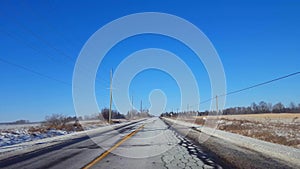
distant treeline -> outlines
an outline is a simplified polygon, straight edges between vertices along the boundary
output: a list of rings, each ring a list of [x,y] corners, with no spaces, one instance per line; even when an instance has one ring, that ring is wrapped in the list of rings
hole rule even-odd
[[[2,125],[7,124],[7,125],[14,124],[30,124],[39,123],[37,122],[31,122],[28,120],[19,120],[12,122],[8,122],[0,123],[0,124],[4,124]]]
[[[246,107],[238,107],[228,108],[224,110],[223,109],[223,114],[251,114],[270,113],[300,113],[300,104],[296,105],[296,104],[292,102],[287,106],[286,106],[280,102],[273,105],[271,104],[273,103],[267,103],[263,101],[262,101],[257,104],[258,103],[252,103],[250,106]]]
[[[134,119],[146,117],[150,117],[149,111],[146,109],[145,109],[141,112],[134,110],[128,111],[126,115],[123,114],[113,109],[111,113],[112,119]],[[96,113],[91,115],[86,115],[83,117],[79,117],[79,120],[83,120],[81,119],[88,120],[95,120],[99,119],[101,120],[105,120],[107,121],[109,117],[109,109],[107,108],[103,108],[100,113]]]
[[[99,115],[99,119],[106,120],[110,119],[109,118],[109,110],[108,108],[104,108]],[[124,115],[119,112],[115,110],[112,110],[111,114],[111,118],[114,119],[125,119],[125,115]]]
[[[46,116],[44,121],[42,122],[44,125],[50,125],[57,126],[59,125],[64,126],[66,123],[71,122],[75,122],[79,120],[104,120],[108,121],[109,117],[109,108],[105,108],[101,110],[101,112],[83,116],[67,116],[63,114],[54,113],[54,114]],[[139,112],[136,110],[132,110],[130,111],[125,115],[113,109],[111,113],[112,119],[134,119],[146,117],[151,117],[151,115],[149,115],[149,110],[145,109],[141,111],[143,112]],[[31,122],[28,120],[18,120],[14,122],[12,122],[0,123],[1,124],[28,124],[41,123],[41,122]]]
[[[297,106],[296,104],[292,102],[287,106],[286,106],[280,102],[273,105],[271,104],[273,103],[269,103],[262,101],[258,103],[253,102],[250,106],[244,107],[233,107],[222,110],[222,113],[218,113],[214,111],[207,111],[209,110],[202,112],[197,111],[181,112],[167,112],[160,115],[170,117],[170,116],[187,115],[195,115],[197,114],[198,116],[205,115],[209,115],[220,114],[227,115],[246,114],[253,114],[272,113],[300,113],[300,102]]]
[[[151,117],[153,116],[149,114],[149,110],[148,109],[144,109],[140,112],[136,110],[132,110],[127,112],[126,117],[126,119],[131,119],[142,118]]]

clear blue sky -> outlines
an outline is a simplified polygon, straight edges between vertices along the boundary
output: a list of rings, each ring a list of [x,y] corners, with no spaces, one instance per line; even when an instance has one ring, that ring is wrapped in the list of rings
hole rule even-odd
[[[83,45],[92,34],[104,25],[115,19],[130,14],[140,12],[160,12],[169,13],[184,18],[198,27],[206,34],[215,47],[222,61],[225,71],[228,91],[235,90],[300,70],[300,2],[287,0],[277,1],[250,1],[246,2],[232,1],[211,1],[207,2],[195,1],[137,1],[133,0],[119,1],[72,1],[49,0],[45,1],[0,1],[0,57],[12,63],[29,68],[51,78],[43,77],[15,66],[0,61],[0,121],[14,121],[20,119],[27,119],[31,121],[43,120],[45,116],[54,113],[62,113],[68,115],[75,115],[72,98],[72,91],[71,87],[73,70],[76,59]],[[106,56],[99,71],[98,77],[102,82],[96,84],[97,96],[100,107],[108,106],[109,69],[114,68],[119,64],[121,60],[134,51],[152,47],[165,49],[177,54],[190,66],[198,81],[202,101],[210,97],[210,84],[205,69],[202,64],[187,47],[169,38],[155,35],[144,35],[130,38],[123,41],[114,47]],[[300,75],[228,97],[226,107],[248,105],[252,102],[258,102],[262,100],[273,103],[281,101],[285,104],[291,102],[300,103]],[[150,70],[138,75],[133,81],[130,89],[136,99],[134,104],[138,105],[142,98],[145,107],[149,106],[148,95],[152,89],[161,88],[168,96],[167,110],[176,109],[180,103],[177,86],[173,79],[160,71]],[[208,105],[202,105],[201,110],[209,109]],[[62,83],[55,80],[63,81],[69,84]]]

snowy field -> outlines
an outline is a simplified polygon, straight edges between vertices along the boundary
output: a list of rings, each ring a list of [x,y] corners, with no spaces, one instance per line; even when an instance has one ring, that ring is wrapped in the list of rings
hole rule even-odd
[[[41,124],[39,123],[36,123],[32,124],[24,124],[20,125],[12,124],[1,124],[0,127],[0,147],[16,144],[24,142],[32,141],[45,138],[50,137],[68,134],[69,132],[64,131],[60,130],[48,130],[43,132],[38,130],[41,126]]]
[[[1,123],[3,124],[0,123],[0,130],[15,129],[20,129],[25,128],[36,127],[41,125],[41,123],[36,123],[20,124],[5,124]]]
[[[300,149],[300,113],[280,113],[278,114],[256,114],[234,115],[210,116],[200,116],[192,118],[185,118],[181,120],[202,125],[208,120],[218,124],[218,129],[233,133],[266,141],[270,142],[284,145],[289,146]]]
[[[136,122],[141,121],[146,119],[138,119],[136,120],[132,120],[130,121],[124,120],[120,123],[118,123],[111,125],[103,125],[100,127],[95,126],[95,121],[86,122],[85,126],[86,126],[91,129],[82,131],[74,132],[69,132],[69,134],[64,131],[55,130],[49,131],[45,133],[40,133],[36,134],[26,133],[28,126],[24,128],[16,130],[14,129],[10,131],[12,133],[1,132],[1,138],[5,138],[10,137],[10,139],[3,139],[0,142],[3,144],[0,147],[0,160],[12,157],[19,154],[28,153],[40,149],[61,143],[88,135],[111,130],[116,127],[120,127]],[[26,131],[24,132],[14,133],[12,131]],[[5,140],[8,142],[4,145]],[[14,134],[16,136],[9,137]],[[89,127],[87,124],[92,125]]]
[[[81,130],[76,130],[72,127],[72,129],[69,128],[68,130],[48,129],[40,123],[32,123],[28,124],[0,124],[0,148],[6,146],[14,145],[20,143],[34,141],[46,138],[57,136],[67,135],[68,134],[73,133]],[[88,130],[95,129],[106,126],[107,124],[102,121],[96,120],[83,120],[85,121],[80,121],[83,130]],[[116,123],[124,123],[129,121],[122,119],[123,120],[116,119],[112,119]],[[66,124],[73,127],[74,122],[70,122]]]

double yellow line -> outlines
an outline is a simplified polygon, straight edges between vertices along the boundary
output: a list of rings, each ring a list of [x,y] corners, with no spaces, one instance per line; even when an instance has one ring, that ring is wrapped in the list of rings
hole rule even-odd
[[[117,143],[112,147],[104,152],[104,153],[99,156],[82,168],[84,169],[88,169],[90,168],[100,161],[104,158],[110,153],[118,147],[123,143],[134,135],[141,130],[142,130],[145,124],[144,124],[138,128],[134,131],[124,137]]]

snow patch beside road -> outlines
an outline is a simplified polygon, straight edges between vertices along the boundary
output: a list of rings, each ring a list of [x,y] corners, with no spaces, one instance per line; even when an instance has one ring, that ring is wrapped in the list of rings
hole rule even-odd
[[[51,136],[52,137],[40,138],[40,140],[37,136],[35,140],[31,139],[31,141],[26,134],[26,132],[20,132],[22,136],[24,136],[21,140],[24,142],[19,142],[15,144],[8,145],[0,147],[0,160],[8,158],[13,156],[31,152],[58,144],[66,142],[71,140],[74,139],[80,138],[88,135],[92,135],[98,133],[105,132],[110,130],[114,130],[114,128],[116,128],[131,124],[131,123],[138,122],[145,120],[146,119],[139,119],[137,120],[133,120],[133,121],[116,124],[112,125],[108,125],[88,130],[84,131],[75,132],[69,133],[67,133],[63,131],[58,131],[58,130],[49,132],[47,136]],[[27,137],[28,141],[26,141],[25,137],[26,139]]]
[[[64,131],[60,130],[54,130],[54,129],[46,131],[45,133],[37,132],[31,132],[27,131],[30,129],[22,128],[20,129],[15,129],[5,130],[0,132],[0,148],[4,146],[7,146],[21,143],[25,142],[32,141],[45,138],[63,135],[71,133],[71,132]]]

